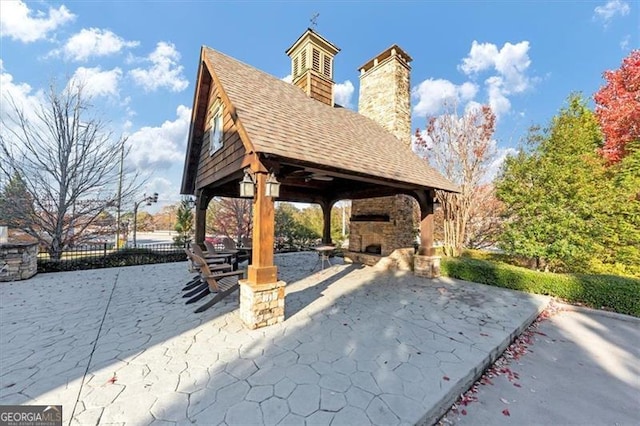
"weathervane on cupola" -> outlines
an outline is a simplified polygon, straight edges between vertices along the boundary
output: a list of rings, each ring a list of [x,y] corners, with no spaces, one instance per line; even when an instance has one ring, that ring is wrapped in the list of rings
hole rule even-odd
[[[317,30],[317,24],[318,26],[317,20],[320,15],[318,12],[316,12],[311,16],[310,21],[310,27],[315,30],[316,28]]]

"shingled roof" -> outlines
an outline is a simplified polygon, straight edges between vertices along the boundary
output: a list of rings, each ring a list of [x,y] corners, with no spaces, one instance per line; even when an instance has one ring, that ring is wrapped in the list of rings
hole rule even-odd
[[[203,47],[205,66],[216,75],[243,125],[256,152],[344,171],[399,183],[458,192],[457,187],[431,167],[394,136],[372,120],[346,108],[329,106],[310,98],[301,90],[293,85],[210,48]]]

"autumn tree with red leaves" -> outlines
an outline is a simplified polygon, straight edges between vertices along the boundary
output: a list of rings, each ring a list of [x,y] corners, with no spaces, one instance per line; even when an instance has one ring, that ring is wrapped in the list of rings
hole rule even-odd
[[[472,211],[474,194],[486,175],[490,164],[495,158],[495,144],[492,138],[495,128],[495,116],[490,107],[486,105],[466,111],[463,115],[459,115],[455,105],[448,105],[443,115],[430,118],[424,134],[417,130],[415,141],[424,158],[447,178],[459,186],[461,193],[453,193],[436,189],[436,197],[442,207],[444,231],[444,253],[448,256],[459,256],[467,240],[467,228]]]
[[[211,213],[211,220],[207,220],[207,225],[208,231],[223,235],[228,237],[235,241],[239,245],[243,238],[251,238],[252,230],[252,211],[251,213],[252,204],[251,200],[238,198],[218,198],[210,201],[207,217]]]
[[[640,140],[640,50],[633,50],[622,62],[621,68],[614,70],[605,71],[603,75],[607,83],[593,96],[596,103],[595,113],[598,119],[605,141],[600,153],[611,163],[618,162],[627,155],[627,144],[632,141]]]

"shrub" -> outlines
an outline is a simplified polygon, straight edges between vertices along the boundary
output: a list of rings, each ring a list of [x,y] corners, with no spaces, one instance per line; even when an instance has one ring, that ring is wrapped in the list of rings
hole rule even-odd
[[[557,297],[570,303],[577,303],[598,309],[604,309],[640,317],[640,279],[609,275],[561,274],[534,271],[510,265],[482,260],[466,258],[443,258],[441,268],[443,275],[451,277],[494,286]]]
[[[62,260],[38,259],[38,272],[55,272],[79,270],[137,265],[185,261],[186,257],[184,251],[180,250],[167,252],[157,251],[144,248],[126,248],[108,254],[105,256],[91,256],[67,260]]]

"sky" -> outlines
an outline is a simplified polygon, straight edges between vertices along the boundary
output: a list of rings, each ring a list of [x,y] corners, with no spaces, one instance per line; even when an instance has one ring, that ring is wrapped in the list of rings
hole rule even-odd
[[[284,52],[312,24],[310,18],[317,13],[315,30],[341,49],[334,60],[335,102],[357,110],[359,67],[394,43],[413,57],[411,78],[412,128],[424,128],[427,117],[440,114],[445,100],[466,107],[479,103],[491,105],[498,118],[495,138],[500,157],[492,169],[496,171],[503,156],[513,152],[531,124],[546,125],[572,92],[581,92],[589,99],[604,83],[602,72],[619,67],[623,58],[640,46],[640,2],[625,0],[571,1],[293,1],[86,1],[30,1],[0,0],[0,114],[7,113],[6,94],[23,103],[37,102],[52,81],[65,83],[69,78],[83,80],[95,106],[117,136],[127,136],[131,149],[127,164],[149,177],[143,193],[159,192],[159,202],[150,211],[178,201],[200,50],[204,44],[284,80],[290,73],[290,61]]]

